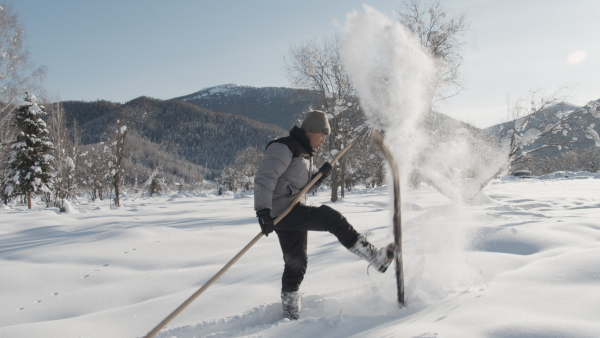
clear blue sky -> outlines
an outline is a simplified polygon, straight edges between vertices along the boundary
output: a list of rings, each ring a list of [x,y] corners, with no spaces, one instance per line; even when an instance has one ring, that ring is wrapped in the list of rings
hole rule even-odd
[[[167,99],[192,93],[206,87],[229,83],[256,86],[290,86],[283,67],[283,58],[290,44],[343,30],[346,14],[353,10],[361,10],[363,2],[391,16],[402,1],[382,0],[361,1],[349,0],[320,0],[286,1],[282,0],[152,1],[12,0],[13,7],[17,10],[26,31],[26,41],[33,63],[49,67],[44,86],[50,95],[59,95],[62,100],[89,100],[103,99],[118,102],[125,102],[143,95],[161,99]],[[456,12],[467,11],[472,28],[464,38],[464,71],[468,89],[451,100],[441,111],[483,128],[506,120],[506,94],[514,97],[524,94],[532,87],[540,86],[550,89],[566,84],[576,85],[571,102],[581,104],[600,97],[600,19],[600,0],[441,0],[443,6]]]

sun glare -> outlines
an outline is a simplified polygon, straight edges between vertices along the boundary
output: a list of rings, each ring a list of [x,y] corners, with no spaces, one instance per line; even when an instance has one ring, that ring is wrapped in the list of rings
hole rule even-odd
[[[572,65],[580,63],[586,59],[587,55],[587,53],[585,51],[581,50],[569,54],[566,60],[567,63]]]

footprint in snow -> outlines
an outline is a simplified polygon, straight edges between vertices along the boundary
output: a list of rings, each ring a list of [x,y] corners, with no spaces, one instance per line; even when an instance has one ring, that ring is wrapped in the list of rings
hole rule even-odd
[[[86,278],[90,276],[88,275],[90,274],[86,275],[80,278]]]
[[[19,311],[21,311],[25,309],[26,308],[20,308]]]
[[[51,295],[55,296],[60,295],[58,294],[60,293],[56,292]]]
[[[34,303],[41,303],[42,301],[43,300],[38,300]]]
[[[104,264],[103,267],[105,267],[109,266],[109,264]]]

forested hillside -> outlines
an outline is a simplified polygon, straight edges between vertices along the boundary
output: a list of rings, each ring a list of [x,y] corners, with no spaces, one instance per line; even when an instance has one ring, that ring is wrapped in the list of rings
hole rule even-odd
[[[127,124],[129,129],[133,129],[141,138],[159,145],[163,151],[172,154],[216,172],[229,164],[234,163],[237,153],[248,147],[263,149],[270,140],[287,133],[286,131],[276,126],[251,120],[245,117],[226,113],[216,113],[189,103],[175,100],[166,101],[145,97],[141,97],[123,104],[104,101],[90,102],[68,101],[62,103],[68,127],[73,128],[75,120],[81,133],[81,139],[84,144],[92,144],[104,140],[118,120]]]

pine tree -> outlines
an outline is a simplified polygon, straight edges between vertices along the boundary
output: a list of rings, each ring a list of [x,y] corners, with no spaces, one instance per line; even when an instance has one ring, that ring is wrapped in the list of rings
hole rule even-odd
[[[48,131],[42,117],[46,115],[45,108],[37,104],[34,96],[28,92],[25,101],[17,103],[13,111],[14,117],[13,125],[17,130],[17,135],[10,143],[11,155],[8,163],[9,171],[4,178],[0,192],[6,205],[9,198],[20,195],[27,197],[29,210],[32,206],[31,199],[33,193],[48,193],[52,190],[54,172],[52,165],[53,156],[49,154],[54,148],[48,137]]]

